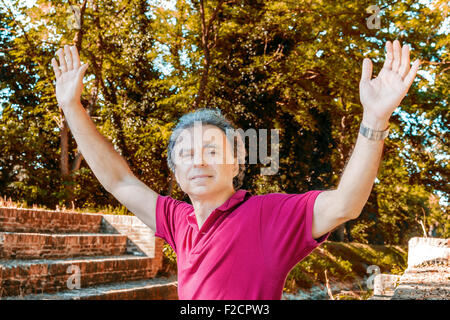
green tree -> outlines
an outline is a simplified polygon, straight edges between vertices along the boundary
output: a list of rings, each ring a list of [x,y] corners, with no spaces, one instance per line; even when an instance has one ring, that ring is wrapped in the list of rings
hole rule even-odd
[[[203,106],[218,107],[241,129],[280,129],[280,168],[276,175],[260,176],[261,164],[247,166],[244,188],[256,193],[278,192],[299,193],[314,189],[336,188],[356,140],[362,115],[358,86],[363,58],[368,55],[374,62],[374,75],[380,70],[384,57],[384,42],[397,39],[412,46],[412,58],[421,58],[423,71],[391,119],[391,135],[385,142],[383,159],[373,191],[360,217],[347,223],[334,232],[331,239],[372,243],[405,243],[411,235],[422,235],[421,220],[428,229],[433,222],[438,222],[438,236],[449,237],[450,223],[445,201],[440,203],[438,196],[448,200],[449,189],[448,106],[449,87],[448,32],[442,31],[449,5],[441,0],[429,5],[410,0],[383,1],[268,1],[176,0],[173,7],[143,0],[121,1],[40,1],[32,8],[20,7],[17,0],[1,8],[1,46],[3,110],[0,116],[0,193],[51,207],[63,203],[70,206],[72,200],[77,207],[119,203],[103,189],[82,158],[56,103],[50,60],[63,44],[77,44],[83,62],[89,63],[82,101],[102,134],[112,141],[136,175],[157,192],[178,197],[182,195],[165,163],[167,141],[175,122],[183,113]],[[379,5],[381,29],[369,29],[367,23],[371,15],[366,9],[372,5]],[[17,12],[30,18],[26,23],[18,18]]]

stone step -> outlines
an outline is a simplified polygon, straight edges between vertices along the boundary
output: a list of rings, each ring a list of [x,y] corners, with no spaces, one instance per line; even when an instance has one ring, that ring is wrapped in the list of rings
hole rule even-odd
[[[449,261],[441,261],[441,264],[424,264],[413,267],[409,267],[401,277],[400,282],[391,299],[394,300],[450,300],[450,266]]]
[[[55,234],[33,233],[0,232],[0,259],[58,259],[80,256],[97,256],[120,255],[126,254],[127,244],[127,236],[118,234]]]
[[[369,300],[391,300],[392,296],[393,295],[374,295],[371,297],[367,299]]]
[[[54,293],[32,294],[21,296],[13,296],[0,298],[0,300],[178,300],[177,287],[177,283],[174,279],[164,278],[154,278],[154,279],[113,283],[77,289],[67,290]]]
[[[66,212],[36,209],[14,208],[0,207],[0,231],[11,232],[30,232],[53,233],[99,233],[101,229],[102,219],[102,215],[98,214]]]
[[[155,259],[147,257],[138,257],[130,255],[125,255],[121,256],[77,257],[76,258],[52,260],[42,259],[32,260],[0,259],[0,297],[11,296],[46,293],[52,293],[69,289],[76,287],[78,283],[81,288],[84,288],[96,285],[125,281],[132,281],[150,279],[154,277],[158,271],[161,263],[160,259]]]

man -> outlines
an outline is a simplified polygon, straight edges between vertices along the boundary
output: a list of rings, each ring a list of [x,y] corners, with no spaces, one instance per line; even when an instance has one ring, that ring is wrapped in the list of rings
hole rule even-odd
[[[234,144],[226,134],[226,129],[234,127],[216,110],[205,109],[183,116],[172,134],[169,144],[168,163],[180,187],[189,197],[193,205],[157,194],[136,178],[124,160],[98,131],[81,104],[82,79],[88,64],[81,65],[76,48],[67,46],[57,51],[59,63],[53,58],[52,63],[56,77],[56,97],[83,156],[103,186],[133,213],[170,244],[177,254],[179,299],[280,299],[285,279],[291,268],[319,245],[325,241],[331,231],[344,222],[358,217],[368,198],[379,166],[384,140],[387,135],[390,116],[406,94],[415,77],[420,63],[416,61],[410,67],[409,46],[403,46],[397,41],[386,43],[386,61],[377,78],[372,79],[372,62],[364,58],[360,86],[360,98],[364,111],[359,135],[351,157],[335,190],[314,190],[301,194],[281,194],[251,195],[248,191],[239,189],[242,182],[242,141],[235,155]],[[199,128],[202,134],[194,134]]]

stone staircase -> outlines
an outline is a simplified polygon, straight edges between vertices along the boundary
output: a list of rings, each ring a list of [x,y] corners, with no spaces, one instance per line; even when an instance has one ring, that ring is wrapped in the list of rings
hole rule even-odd
[[[0,207],[0,300],[19,299],[122,299],[177,299],[177,284],[174,278],[155,277],[162,266],[162,249],[164,241],[155,237],[153,231],[134,216],[79,213],[46,210]]]
[[[408,257],[408,266],[403,275],[378,274],[374,280],[374,295],[368,300],[450,300],[450,239],[430,238],[420,238],[416,237],[409,240]]]

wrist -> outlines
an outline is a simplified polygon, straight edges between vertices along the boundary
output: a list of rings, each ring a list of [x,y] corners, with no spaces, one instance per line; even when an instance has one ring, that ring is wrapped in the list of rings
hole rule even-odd
[[[67,112],[67,111],[72,109],[75,108],[82,106],[81,103],[81,101],[69,101],[71,102],[60,103],[59,105],[63,112]]]
[[[378,131],[384,131],[388,129],[389,125],[389,118],[383,119],[378,118],[374,116],[363,114],[362,123],[367,127],[368,127],[373,130]]]

